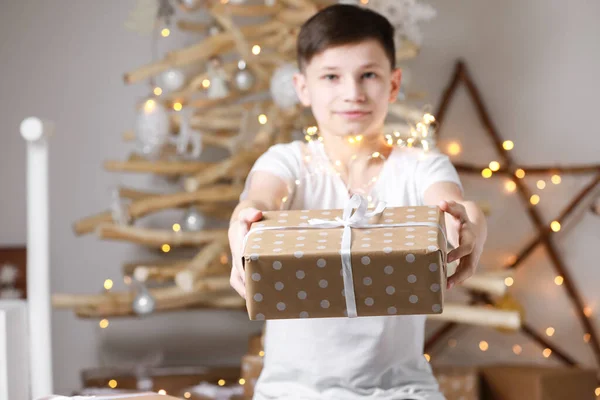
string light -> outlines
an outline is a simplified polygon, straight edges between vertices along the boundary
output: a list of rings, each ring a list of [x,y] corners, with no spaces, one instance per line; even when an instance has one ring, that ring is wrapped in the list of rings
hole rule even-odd
[[[483,169],[481,175],[482,173],[483,178],[490,178],[492,175],[492,170],[488,168],[484,168],[486,169]]]
[[[175,102],[173,105],[173,109],[176,111],[180,111],[182,108],[182,104],[179,102]]]
[[[551,182],[556,185],[560,184],[561,182],[561,177],[558,175],[553,175],[551,178]]]
[[[597,387],[595,390],[595,394],[596,396],[600,396],[600,387]]]
[[[261,50],[261,47],[258,45],[254,45],[252,48],[252,52],[255,56],[256,55],[260,54]]]
[[[104,329],[108,327],[109,325],[109,321],[106,319],[102,319],[99,323],[100,328]]]
[[[244,385],[245,384],[245,380],[244,378],[240,378],[238,382],[239,382],[240,385]]]
[[[144,112],[147,114],[149,114],[153,112],[156,106],[156,103],[154,99],[148,99],[144,104]]]
[[[485,341],[481,341],[479,344],[479,346],[480,350],[485,352],[486,351],[489,349],[489,344]]]
[[[224,265],[228,263],[229,259],[227,254],[222,254],[220,258],[220,259],[221,264],[225,264]]]
[[[113,281],[110,279],[106,279],[104,282],[104,287],[106,290],[110,290],[113,286]]]
[[[520,355],[522,352],[522,347],[519,345],[514,345],[512,349],[513,349],[513,353],[516,355]]]
[[[265,353],[262,349],[260,352],[259,350],[259,355],[260,357],[264,357]]]
[[[500,166],[499,162],[495,161],[493,161],[489,163],[489,167],[493,172],[497,172],[500,168]]]
[[[514,144],[511,140],[507,140],[503,142],[503,148],[508,151],[512,150],[514,148]]]
[[[561,224],[557,221],[552,221],[551,225],[550,223],[551,230],[555,232],[559,232],[561,228]]]
[[[161,35],[166,38],[167,37],[170,35],[170,29],[166,28],[163,28],[161,31]]]
[[[564,281],[564,278],[561,276],[556,276],[554,280],[554,283],[558,286],[562,285]]]
[[[161,248],[164,253],[168,253],[169,252],[171,248],[169,244],[163,244]]]
[[[545,188],[546,184],[546,182],[542,180],[538,180],[537,183],[537,188],[541,190],[543,190]]]
[[[224,379],[219,379],[218,384],[220,386],[224,386],[226,382],[225,381]]]
[[[166,390],[162,389],[161,388],[158,392],[159,395],[165,395],[167,394]]]
[[[583,339],[585,343],[589,343],[589,342],[591,338],[591,337],[590,333],[585,333],[583,337]]]
[[[431,358],[431,356],[429,354],[425,353],[424,352],[424,356],[427,361],[430,362]]]
[[[510,192],[514,192],[516,189],[516,184],[514,181],[510,180],[509,180],[505,182],[505,187],[506,191]]]
[[[205,88],[205,89],[210,87],[211,83],[209,79],[203,79],[202,82],[202,87]]]
[[[546,335],[550,337],[552,337],[554,335],[555,331],[556,330],[552,327],[548,327],[546,330]]]
[[[162,93],[162,89],[159,87],[155,87],[153,91],[153,92],[156,96],[160,96]]]
[[[513,285],[514,283],[514,279],[512,277],[508,277],[506,278],[505,278],[504,282],[507,287],[509,287]]]
[[[108,383],[108,386],[113,389],[117,387],[118,383],[115,379],[111,379]]]
[[[184,398],[187,399],[191,398],[191,393],[189,392],[185,392],[184,394]]]
[[[538,204],[540,200],[540,196],[536,194],[535,194],[530,197],[530,202],[532,205],[536,205]]]
[[[550,357],[551,353],[552,355],[552,350],[549,348],[545,348],[543,351],[543,356],[546,358]]]
[[[517,169],[515,173],[515,176],[520,179],[523,179],[525,176],[525,171],[522,169]]]
[[[585,316],[589,318],[592,314],[592,310],[591,307],[587,306],[585,307],[584,307],[583,311]]]
[[[369,2],[369,0],[360,0],[361,4],[363,5],[367,5]]]
[[[263,125],[267,123],[267,116],[264,114],[260,114],[258,117],[258,119],[259,123]]]
[[[461,147],[459,143],[457,142],[451,142],[448,146],[447,150],[449,154],[453,156],[458,155],[461,151]]]

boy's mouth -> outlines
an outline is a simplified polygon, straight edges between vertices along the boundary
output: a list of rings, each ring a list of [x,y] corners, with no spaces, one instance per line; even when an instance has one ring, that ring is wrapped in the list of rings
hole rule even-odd
[[[351,110],[347,111],[343,111],[337,112],[335,113],[349,119],[356,119],[364,117],[370,114],[371,113],[367,111],[357,110]]]

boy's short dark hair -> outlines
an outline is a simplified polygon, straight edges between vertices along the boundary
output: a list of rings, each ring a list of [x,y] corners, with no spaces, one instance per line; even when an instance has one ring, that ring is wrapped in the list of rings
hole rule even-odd
[[[378,41],[384,49],[390,61],[392,69],[396,67],[395,56],[394,27],[383,15],[363,7],[346,4],[336,4],[322,9],[306,21],[301,28],[297,41],[297,58],[298,66],[302,71],[315,55],[330,47],[356,43],[370,39]]]

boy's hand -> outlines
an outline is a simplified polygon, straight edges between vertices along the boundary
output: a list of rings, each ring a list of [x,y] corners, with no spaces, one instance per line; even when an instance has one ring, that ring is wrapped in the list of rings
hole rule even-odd
[[[252,223],[262,219],[262,212],[254,208],[245,208],[240,211],[237,219],[231,222],[228,232],[229,241],[232,254],[232,267],[230,279],[231,286],[245,299],[246,294],[245,289],[245,274],[242,262],[243,241],[245,236],[249,230]]]
[[[481,254],[483,250],[483,245],[477,236],[477,232],[473,223],[471,222],[463,205],[454,201],[442,201],[439,206],[441,210],[451,215],[456,223],[453,228],[458,230],[458,246],[448,253],[447,262],[450,263],[458,259],[459,261],[455,274],[448,278],[447,288],[450,289],[455,285],[461,283],[473,274],[478,265]]]

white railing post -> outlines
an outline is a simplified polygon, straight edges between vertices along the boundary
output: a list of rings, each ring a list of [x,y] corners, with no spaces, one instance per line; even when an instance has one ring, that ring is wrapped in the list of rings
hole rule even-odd
[[[27,142],[27,272],[27,283],[28,305],[30,377],[31,398],[36,399],[53,393],[51,326],[51,310],[49,262],[49,210],[48,179],[48,137],[52,132],[52,124],[34,117],[30,117],[23,120],[20,126],[21,135]]]

